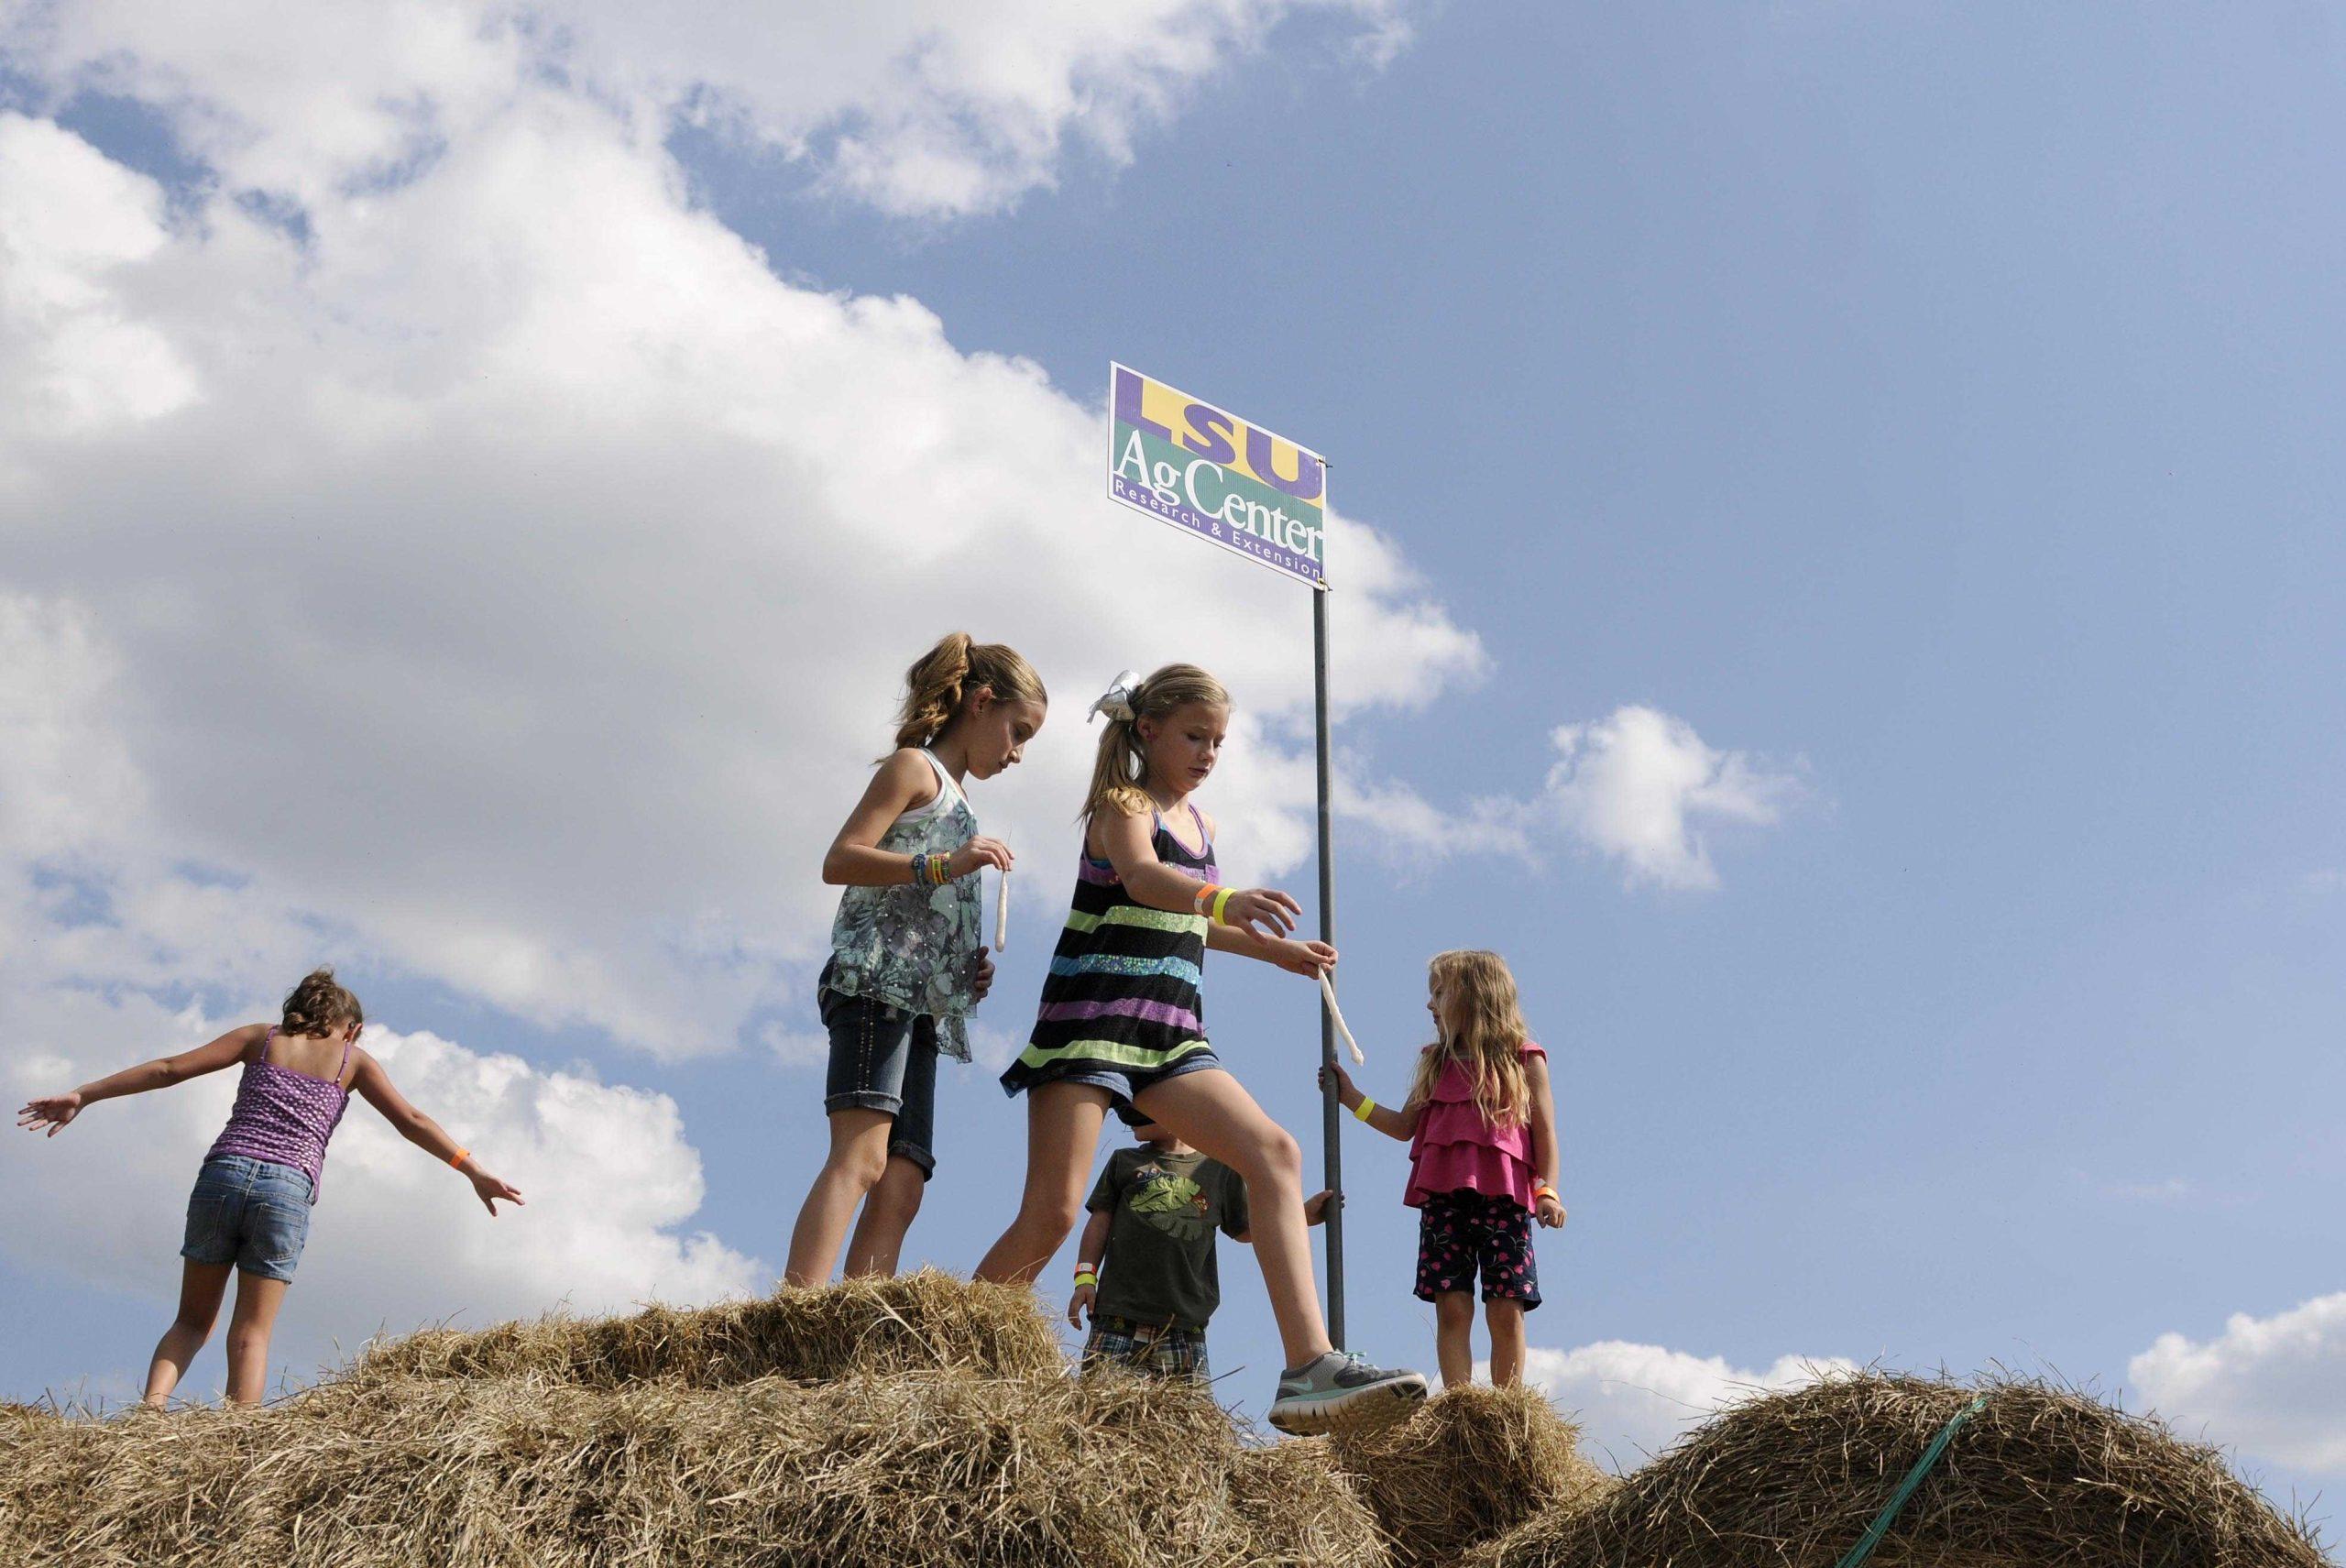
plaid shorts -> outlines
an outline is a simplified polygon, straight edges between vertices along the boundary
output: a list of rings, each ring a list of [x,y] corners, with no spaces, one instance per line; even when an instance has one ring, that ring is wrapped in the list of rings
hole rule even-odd
[[[1082,1357],[1086,1366],[1098,1363],[1115,1364],[1159,1377],[1188,1377],[1203,1383],[1211,1380],[1205,1332],[1169,1323],[1146,1322],[1122,1317],[1094,1313]]]

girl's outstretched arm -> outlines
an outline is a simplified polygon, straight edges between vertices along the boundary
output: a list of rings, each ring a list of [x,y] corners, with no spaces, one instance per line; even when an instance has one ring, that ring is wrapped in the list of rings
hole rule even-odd
[[[1529,1118],[1533,1167],[1548,1190],[1537,1197],[1536,1216],[1540,1223],[1551,1229],[1564,1224],[1566,1212],[1554,1192],[1560,1170],[1560,1156],[1551,1085],[1545,1054],[1529,1053],[1523,1064],[1531,1099],[1531,1113]]]
[[[242,1025],[195,1049],[144,1063],[86,1084],[68,1093],[34,1099],[20,1109],[17,1125],[52,1136],[71,1122],[82,1109],[96,1102],[168,1087],[222,1069],[235,1062],[268,1033],[266,1025]]]
[[[1368,1125],[1398,1140],[1407,1141],[1413,1136],[1423,1113],[1423,1104],[1411,1104],[1399,1109],[1381,1104],[1372,1106],[1365,1120]],[[1320,1070],[1320,1080],[1323,1091],[1332,1072],[1334,1076],[1339,1102],[1347,1111],[1357,1114],[1357,1108],[1365,1098],[1342,1065],[1329,1066],[1323,1064]]]
[[[915,748],[902,748],[878,767],[863,795],[825,854],[821,880],[831,885],[888,886],[912,883],[913,857],[876,848],[880,839],[901,814],[932,799],[937,787],[934,770]],[[1008,871],[1013,859],[1005,844],[979,835],[953,852],[948,873],[957,878],[986,865]]]
[[[492,1217],[496,1214],[495,1201],[501,1199],[519,1205],[524,1201],[519,1190],[485,1169],[433,1119],[412,1106],[394,1086],[378,1062],[364,1050],[354,1052],[358,1063],[351,1087],[389,1121],[402,1136],[442,1161],[454,1165],[469,1181]]]
[[[1260,959],[1309,978],[1335,964],[1337,952],[1328,944],[1288,937],[1301,910],[1292,897],[1276,889],[1234,890],[1223,910],[1224,921],[1208,927],[1208,947]],[[1103,855],[1113,865],[1129,897],[1154,908],[1183,914],[1196,912],[1200,883],[1191,877],[1164,864],[1154,850],[1150,818],[1140,815],[1113,815],[1103,812],[1093,824]]]

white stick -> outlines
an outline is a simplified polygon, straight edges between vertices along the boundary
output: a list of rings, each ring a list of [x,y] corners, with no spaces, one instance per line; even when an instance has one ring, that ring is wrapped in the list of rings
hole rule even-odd
[[[1322,994],[1338,1031],[1346,1044],[1356,1065],[1365,1065],[1365,1056],[1345,1022],[1337,1000],[1332,979],[1323,970],[1319,976]]]
[[[994,947],[997,953],[1006,948],[1009,870],[1003,869],[999,874],[999,879]]]

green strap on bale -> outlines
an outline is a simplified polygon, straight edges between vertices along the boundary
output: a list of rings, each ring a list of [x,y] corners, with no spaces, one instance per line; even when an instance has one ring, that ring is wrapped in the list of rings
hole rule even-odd
[[[1894,1493],[1863,1536],[1841,1560],[1836,1568],[1859,1568],[1871,1555],[1913,1496],[1941,1458],[1957,1432],[1968,1420],[1985,1408],[1989,1398],[1982,1393],[1944,1426],[1917,1462],[1904,1475]]]

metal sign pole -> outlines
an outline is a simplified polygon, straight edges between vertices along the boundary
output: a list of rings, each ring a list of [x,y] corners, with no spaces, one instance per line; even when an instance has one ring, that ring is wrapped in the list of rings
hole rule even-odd
[[[1318,799],[1317,804],[1320,939],[1333,946],[1334,938],[1332,821],[1332,774],[1328,683],[1327,587],[1321,583],[1313,587],[1313,615]],[[1332,1071],[1323,1096],[1324,1187],[1335,1194],[1326,1216],[1327,1319],[1331,1342],[1341,1349],[1345,1343],[1343,1182],[1340,1137],[1343,1113]],[[1335,1015],[1323,994],[1321,1005],[1322,1065],[1332,1069],[1337,1064]]]

